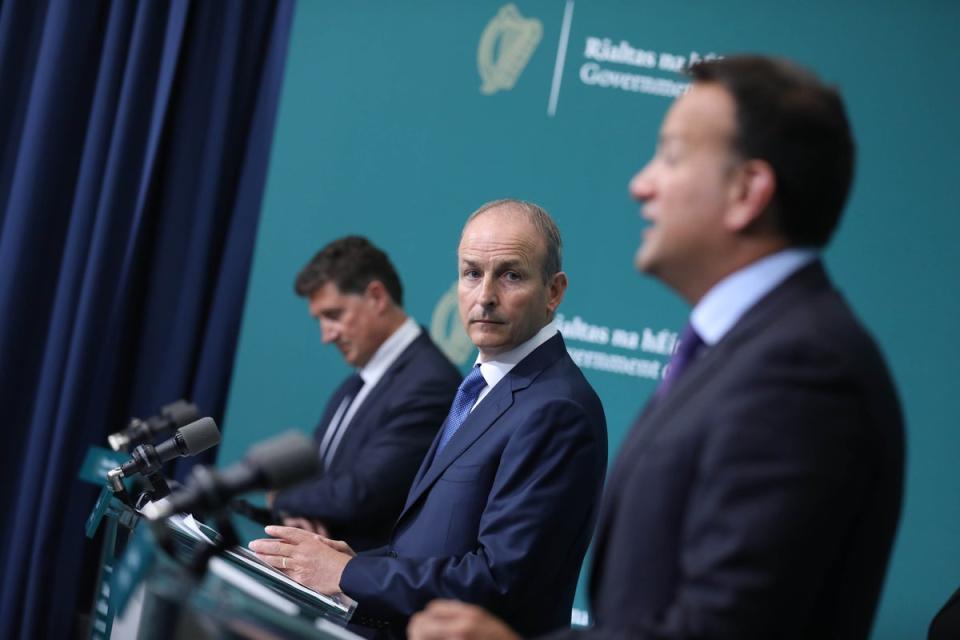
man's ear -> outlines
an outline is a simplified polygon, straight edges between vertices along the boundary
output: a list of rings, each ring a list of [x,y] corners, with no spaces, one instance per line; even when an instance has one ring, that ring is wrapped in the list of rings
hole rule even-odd
[[[731,191],[731,204],[724,218],[729,231],[740,232],[755,224],[767,209],[773,198],[776,187],[776,176],[771,166],[765,160],[753,159],[744,162],[735,169],[735,174],[732,178]]]
[[[372,280],[367,286],[364,295],[371,301],[378,313],[384,313],[392,304],[392,300],[383,283],[378,280]]]
[[[554,313],[561,303],[568,285],[567,275],[561,271],[553,275],[548,283],[548,298],[547,305],[550,315]]]

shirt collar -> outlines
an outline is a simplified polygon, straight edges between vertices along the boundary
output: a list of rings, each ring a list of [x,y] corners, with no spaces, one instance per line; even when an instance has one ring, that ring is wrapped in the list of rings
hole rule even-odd
[[[513,349],[509,351],[499,354],[493,359],[481,363],[478,355],[476,362],[480,367],[482,376],[487,384],[487,389],[491,389],[511,371],[518,363],[557,333],[557,326],[551,321],[530,338]]]
[[[788,248],[760,259],[726,277],[711,288],[694,308],[689,320],[706,345],[712,346],[721,340],[751,306],[794,273],[818,258],[819,253],[815,249]]]
[[[366,364],[358,370],[359,375],[363,378],[365,387],[369,388],[375,385],[384,374],[402,353],[420,334],[422,330],[412,318],[408,317],[380,346]]]

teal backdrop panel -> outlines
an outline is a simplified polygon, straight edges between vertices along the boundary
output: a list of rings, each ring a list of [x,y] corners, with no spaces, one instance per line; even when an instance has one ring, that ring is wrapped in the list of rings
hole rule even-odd
[[[607,410],[612,455],[653,388],[689,310],[657,281],[635,273],[631,262],[642,228],[637,205],[627,197],[627,182],[652,154],[661,117],[685,82],[681,69],[695,59],[748,50],[783,55],[809,66],[843,90],[859,145],[856,183],[841,227],[826,259],[840,287],[877,337],[891,364],[905,406],[909,443],[905,509],[874,634],[875,639],[922,638],[935,611],[960,583],[960,434],[957,416],[960,307],[957,241],[960,236],[960,186],[956,166],[960,139],[957,36],[960,4],[952,2],[770,3],[757,0],[719,3],[662,1],[356,2],[301,2],[297,9],[272,159],[219,460],[220,465],[239,459],[250,444],[289,427],[311,432],[334,385],[349,372],[334,349],[321,347],[318,328],[291,287],[296,272],[323,244],[348,233],[364,234],[387,250],[405,281],[407,311],[428,328],[462,368],[475,356],[458,327],[451,289],[456,277],[455,250],[463,221],[480,203],[503,196],[535,200],[553,214],[563,232],[570,287],[558,318],[572,353],[598,391]]]

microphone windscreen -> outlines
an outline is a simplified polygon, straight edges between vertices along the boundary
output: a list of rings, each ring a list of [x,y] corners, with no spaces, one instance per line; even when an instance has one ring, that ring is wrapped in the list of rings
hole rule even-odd
[[[314,442],[299,432],[291,431],[256,445],[250,449],[246,457],[251,466],[259,471],[265,482],[265,489],[270,490],[282,489],[294,485],[311,478],[320,471],[319,460]]]
[[[209,417],[204,417],[180,428],[178,431],[181,436],[186,447],[186,451],[184,455],[192,456],[218,444],[220,441],[220,433],[214,420]]]

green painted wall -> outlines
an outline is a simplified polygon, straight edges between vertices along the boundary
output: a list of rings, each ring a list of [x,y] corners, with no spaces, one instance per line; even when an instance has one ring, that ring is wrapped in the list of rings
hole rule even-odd
[[[630,176],[649,158],[669,98],[653,94],[684,80],[678,72],[658,67],[681,55],[754,51],[782,54],[806,64],[843,89],[859,143],[859,164],[854,191],[842,227],[826,257],[833,274],[885,350],[901,391],[908,421],[908,481],[904,515],[874,638],[924,637],[931,616],[960,582],[960,482],[956,462],[960,439],[956,416],[960,348],[953,337],[960,323],[957,239],[960,235],[960,182],[955,165],[960,141],[957,35],[960,4],[952,2],[797,3],[735,2],[516,2],[521,21],[482,34],[506,2],[301,2],[297,10],[276,137],[219,463],[237,460],[252,442],[289,427],[311,431],[333,386],[348,372],[335,350],[321,348],[318,329],[291,290],[294,274],[322,244],[347,233],[363,233],[389,251],[407,287],[407,310],[422,323],[452,326],[441,300],[456,278],[455,250],[463,218],[483,201],[510,195],[536,201],[553,213],[564,235],[570,290],[561,310],[569,339],[606,406],[613,450],[656,382],[642,375],[667,360],[653,348],[656,336],[668,342],[685,320],[687,307],[658,283],[635,273],[630,265],[642,225],[625,189]],[[554,75],[567,7],[572,9],[558,92]],[[521,70],[512,88],[484,95],[483,82],[510,82],[509,65]],[[602,39],[623,52],[629,44],[635,64],[613,61]],[[601,75],[609,82],[648,92],[599,85]]]

